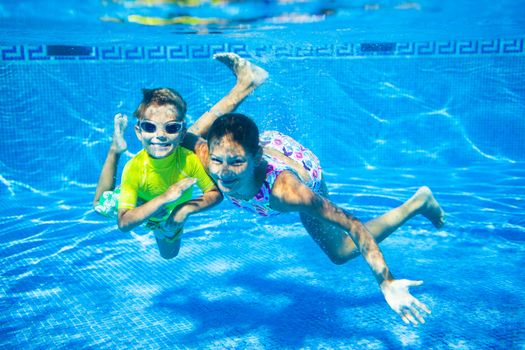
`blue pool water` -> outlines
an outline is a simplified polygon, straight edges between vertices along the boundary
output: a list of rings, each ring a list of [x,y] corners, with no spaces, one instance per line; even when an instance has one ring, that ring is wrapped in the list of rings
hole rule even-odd
[[[463,2],[315,2],[203,4],[199,7],[168,5],[159,7],[139,6],[131,1],[88,1],[72,9],[53,1],[37,4],[0,2],[0,69],[2,137],[0,141],[0,348],[45,349],[181,348],[200,349],[525,349],[525,292],[522,267],[525,262],[525,87],[525,35],[520,2],[480,3],[475,10]],[[298,223],[298,215],[284,215],[275,220],[257,218],[226,203],[189,219],[179,257],[166,262],[159,256],[153,236],[123,233],[91,210],[92,196],[111,136],[113,113],[124,112],[130,116],[140,99],[142,87],[172,86],[189,102],[189,119],[193,121],[233,86],[234,77],[210,56],[221,51],[234,51],[267,69],[271,78],[243,103],[239,110],[254,117],[261,129],[277,129],[302,142],[320,157],[332,200],[366,221],[402,203],[421,185],[429,185],[447,213],[447,225],[438,231],[418,216],[379,245],[395,277],[426,281],[411,292],[433,310],[424,326],[407,327],[385,303],[369,269],[360,257],[341,266],[332,265]],[[202,25],[146,26],[128,21],[131,14],[173,18],[179,12],[199,18],[222,17],[230,22]],[[131,129],[126,133],[131,153],[141,149]]]

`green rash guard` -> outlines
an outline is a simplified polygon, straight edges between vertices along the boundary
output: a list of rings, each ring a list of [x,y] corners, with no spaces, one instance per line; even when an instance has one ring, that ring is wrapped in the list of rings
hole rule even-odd
[[[208,191],[214,187],[214,183],[208,175],[197,156],[192,152],[185,148],[179,146],[172,154],[164,158],[158,159],[150,157],[144,149],[126,163],[123,171],[120,189],[120,194],[118,202],[118,209],[132,209],[137,207],[137,200],[148,201],[162,194],[172,185],[185,178],[196,178],[198,186],[203,193]],[[166,214],[161,217],[153,217],[149,220],[156,221],[164,221],[176,206],[192,199],[193,190],[189,187],[177,201],[167,206]]]

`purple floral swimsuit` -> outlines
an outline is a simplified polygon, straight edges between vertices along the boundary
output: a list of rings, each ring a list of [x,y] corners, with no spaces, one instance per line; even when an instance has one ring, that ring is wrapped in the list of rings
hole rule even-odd
[[[279,132],[275,131],[265,131],[260,136],[260,146],[273,149],[301,164],[308,173],[311,179],[305,184],[315,192],[319,193],[321,189],[322,171],[318,158],[309,150],[290,137]],[[232,197],[229,197],[233,204],[239,207],[247,209],[262,216],[274,216],[281,213],[270,208],[270,196],[275,181],[281,172],[286,170],[296,173],[293,169],[279,159],[267,154],[263,154],[263,158],[267,161],[266,177],[261,188],[257,194],[249,200],[243,200]]]

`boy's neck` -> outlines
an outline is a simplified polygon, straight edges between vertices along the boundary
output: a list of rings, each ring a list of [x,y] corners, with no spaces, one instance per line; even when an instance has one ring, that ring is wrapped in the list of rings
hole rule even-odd
[[[146,152],[145,152],[148,158],[149,162],[153,165],[158,168],[162,168],[164,167],[171,166],[172,159],[173,159],[177,150],[176,148],[173,152],[166,156],[161,158],[155,158]]]

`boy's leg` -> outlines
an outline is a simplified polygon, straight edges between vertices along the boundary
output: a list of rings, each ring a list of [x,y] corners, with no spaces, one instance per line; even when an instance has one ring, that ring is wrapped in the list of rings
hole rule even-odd
[[[158,238],[156,236],[156,239],[160,254],[162,258],[167,259],[171,259],[177,256],[179,252],[181,244],[181,240],[180,236],[178,239],[172,240],[174,241]]]
[[[163,230],[159,228],[154,229],[154,233],[157,243],[161,257],[165,259],[171,259],[177,256],[180,250],[182,234],[183,230],[181,229],[170,238],[166,237]]]
[[[214,55],[214,58],[226,65],[232,71],[236,77],[236,84],[230,91],[207,112],[202,115],[189,129],[188,132],[200,137],[205,138],[212,123],[221,115],[234,111],[240,105],[242,101],[267,79],[268,73],[264,69],[233,53],[221,53]]]
[[[114,131],[112,139],[112,143],[110,147],[101,172],[99,177],[93,202],[93,206],[97,205],[102,194],[106,191],[110,191],[114,190],[116,181],[116,173],[118,162],[122,153],[127,150],[127,145],[124,136],[124,132],[127,126],[127,116],[119,113],[114,116]]]
[[[421,187],[410,199],[400,206],[387,212],[383,215],[364,224],[378,244],[411,218],[418,214],[421,214],[431,221],[435,227],[443,227],[445,214],[428,187]],[[341,264],[359,255],[357,248],[351,238],[343,231],[326,222],[301,213],[301,221],[308,232],[315,241],[334,263]],[[324,195],[328,194],[325,188]]]

